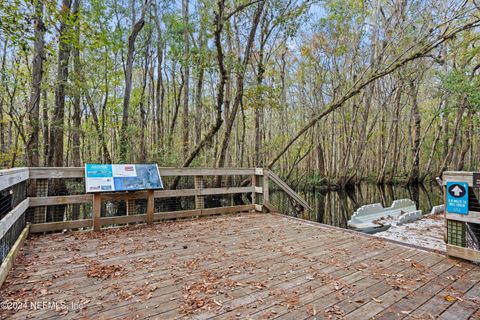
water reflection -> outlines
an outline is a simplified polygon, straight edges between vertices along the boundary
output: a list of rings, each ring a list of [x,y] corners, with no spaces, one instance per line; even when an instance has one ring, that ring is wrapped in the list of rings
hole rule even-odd
[[[443,203],[443,195],[441,189],[437,186],[433,184],[412,187],[398,186],[379,186],[375,184],[366,184],[366,183],[350,189],[339,191],[297,191],[309,203],[313,210],[304,214],[301,218],[340,227],[347,228],[347,222],[355,210],[362,205],[376,203],[381,203],[385,207],[390,206],[395,199],[411,198],[424,213],[429,213],[432,207]],[[271,201],[278,209],[290,215],[296,215],[295,210],[284,192],[272,190],[271,193]]]

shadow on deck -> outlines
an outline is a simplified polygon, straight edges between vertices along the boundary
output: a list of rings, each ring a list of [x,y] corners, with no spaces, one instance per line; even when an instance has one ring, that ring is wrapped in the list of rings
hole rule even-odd
[[[362,319],[428,319],[438,317],[442,319],[480,319],[480,267],[469,263],[448,259],[441,255],[391,243],[383,240],[303,222],[279,215],[253,213],[233,216],[225,216],[104,230],[100,233],[84,232],[30,236],[0,292],[2,307],[0,318],[9,316],[15,319],[36,318],[108,319],[143,318],[168,319],[184,318],[207,319],[311,319],[315,318]],[[14,306],[14,301],[22,302],[20,310],[5,310]]]

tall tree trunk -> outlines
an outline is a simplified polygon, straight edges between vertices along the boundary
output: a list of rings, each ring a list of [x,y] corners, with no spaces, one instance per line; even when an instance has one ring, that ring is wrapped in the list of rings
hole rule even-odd
[[[189,147],[189,89],[190,67],[189,68],[190,60],[190,54],[189,31],[189,10],[188,6],[189,0],[182,0],[182,12],[184,28],[183,34],[184,48],[184,57],[185,61],[183,67],[183,77],[184,81],[183,90],[183,129],[182,127],[183,135],[183,154],[185,159],[188,155]]]
[[[442,129],[441,125],[439,125],[433,141],[432,145],[427,162],[424,173],[421,176],[421,181],[425,180],[425,179],[430,172],[432,165],[433,160],[437,145],[440,139]]]
[[[2,89],[1,91],[0,100],[0,153],[5,155],[6,151],[5,133],[4,114],[4,96],[3,98],[4,93]],[[0,82],[2,86],[4,86],[6,81],[6,77],[7,73],[5,67],[6,69],[6,63],[7,49],[8,41],[9,40],[5,39],[3,51],[2,56],[1,69],[1,73]],[[3,163],[0,163],[0,166],[3,166]]]
[[[263,87],[262,89],[265,71],[264,57],[264,53],[266,40],[266,35],[268,31],[266,28],[266,15],[264,14],[262,18],[261,31],[260,47],[258,51],[257,76],[256,81],[258,98],[255,107],[255,119],[254,123],[255,131],[255,167],[262,167],[264,163],[263,159],[262,146],[262,125],[261,121],[263,110],[264,100]]]
[[[112,159],[110,155],[110,153],[108,149],[105,137],[104,132],[101,128],[100,121],[99,122],[97,111],[96,111],[94,103],[91,97],[90,97],[87,92],[85,95],[86,101],[89,107],[92,117],[94,124],[94,126],[96,130],[101,143],[102,155],[104,162],[108,163],[112,163]],[[103,104],[106,105],[108,100],[108,91],[105,95],[104,102]],[[115,140],[114,137],[113,140]]]
[[[156,122],[157,132],[157,149],[161,146],[164,140],[164,105],[163,107],[165,91],[163,83],[163,73],[162,69],[163,59],[163,42],[161,26],[158,12],[155,12],[154,16],[156,29],[158,38],[157,41],[157,69],[156,98]],[[156,7],[156,2],[154,2],[154,3]],[[157,10],[157,7],[154,8]]]
[[[397,89],[395,96],[395,111],[393,120],[391,124],[389,138],[386,146],[383,151],[383,155],[381,165],[380,172],[377,178],[377,184],[382,184],[385,182],[385,178],[386,172],[390,157],[389,158],[389,153],[392,142],[394,146],[393,149],[393,157],[395,158],[396,151],[397,145],[398,126],[398,122],[400,114],[401,102],[401,90]]]
[[[43,141],[43,166],[48,166],[49,143],[50,128],[49,125],[49,114],[47,90],[43,88],[43,104],[42,109]]]
[[[203,93],[202,95],[203,90],[204,70],[204,66],[200,64],[198,72],[198,77],[196,87],[195,110],[195,143],[197,144],[201,141],[202,135],[202,125],[201,120],[202,122],[203,108],[202,101]]]
[[[326,176],[325,166],[324,151],[324,150],[321,139],[320,137],[317,137],[317,143],[316,147],[317,155],[317,169],[318,173],[322,178]]]
[[[468,112],[467,113],[465,127],[466,127],[465,132],[465,138],[461,140],[463,140],[463,146],[460,152],[457,163],[456,168],[457,171],[461,171],[464,170],[465,164],[465,158],[467,153],[470,148],[471,144],[472,128],[472,122],[473,112],[472,108],[468,108]]]
[[[135,51],[135,43],[138,35],[145,25],[145,12],[148,4],[148,0],[146,0],[142,5],[140,18],[136,23],[135,10],[135,1],[131,2],[132,10],[132,29],[128,39],[128,44],[127,59],[125,69],[125,85],[123,101],[123,110],[121,130],[120,149],[120,160],[123,162],[127,162],[128,158],[127,152],[129,145],[129,137],[128,133],[129,119],[129,109],[132,87],[132,82],[133,66]]]
[[[410,93],[412,100],[412,104],[413,130],[413,140],[411,152],[412,154],[412,167],[409,179],[409,185],[415,185],[419,183],[419,177],[420,151],[421,119],[420,112],[417,99],[418,93],[418,89],[413,80],[410,83]]]
[[[64,126],[65,104],[65,94],[68,77],[68,68],[71,46],[68,41],[69,27],[71,16],[71,6],[72,4],[70,0],[62,0],[61,16],[60,14],[61,20],[59,31],[59,46],[57,72],[57,77],[55,95],[55,103],[52,120],[52,126],[49,144],[51,146],[49,150],[49,166],[63,167],[64,145]]]
[[[181,101],[183,87],[184,85],[183,75],[181,72],[182,81],[178,90],[178,94],[176,91],[175,78],[175,66],[172,70],[173,95],[174,103],[174,110],[170,127],[168,143],[169,150],[173,148],[173,141],[175,133],[175,127],[176,125],[179,112]]]
[[[237,71],[236,82],[236,92],[231,113],[226,122],[226,128],[220,151],[220,154],[218,163],[218,167],[223,167],[225,163],[226,155],[230,139],[232,129],[238,109],[242,101],[243,95],[243,85],[246,69],[250,60],[250,55],[256,32],[265,3],[265,1],[261,0],[258,4],[253,17],[248,39],[245,49],[240,70]],[[218,176],[217,181],[218,186],[221,182],[221,176]]]
[[[35,39],[34,46],[34,54],[32,66],[32,77],[31,90],[28,108],[28,130],[27,134],[28,140],[26,148],[27,156],[27,166],[31,167],[35,167],[39,166],[39,136],[41,88],[43,74],[44,46],[44,33],[45,29],[43,21],[44,4],[42,0],[37,0],[35,3],[35,30],[34,35]]]
[[[183,164],[183,167],[188,167],[200,153],[203,148],[214,138],[223,123],[222,114],[222,108],[224,101],[224,92],[227,75],[224,62],[225,58],[221,41],[222,30],[224,26],[225,0],[218,0],[217,5],[218,10],[215,14],[214,23],[215,27],[214,34],[214,41],[216,50],[216,54],[220,78],[217,85],[217,92],[215,112],[215,120],[212,124],[209,130],[203,138],[190,153]],[[171,188],[175,190],[179,183],[180,177],[176,177],[173,182]]]
[[[145,163],[147,159],[147,155],[146,142],[145,132],[147,128],[147,111],[145,107],[145,93],[147,81],[147,77],[149,68],[149,50],[148,45],[145,51],[144,64],[144,70],[142,79],[142,83],[140,99],[139,105],[140,115],[140,147],[139,162]]]
[[[468,97],[464,96],[461,101],[457,111],[454,128],[453,133],[451,137],[448,142],[448,150],[446,155],[442,163],[440,170],[437,174],[437,176],[442,176],[443,171],[447,170],[452,160],[460,129],[461,123],[466,106],[467,102],[467,98]]]
[[[207,51],[207,40],[206,27],[204,23],[201,23],[198,39],[200,56],[199,54],[199,60],[197,68],[197,79],[195,95],[195,121],[194,125],[195,129],[195,144],[198,145],[202,138],[202,129],[203,107],[203,91],[205,71],[205,54]]]
[[[79,80],[83,78],[81,74],[80,49],[80,21],[78,16],[79,14],[81,4],[81,0],[76,0],[74,5],[72,8],[72,13],[76,15],[75,34],[75,42],[73,46],[73,65],[76,85],[73,92],[73,114],[72,149],[73,166],[77,167],[81,166],[80,142],[81,122],[81,94],[82,82]]]

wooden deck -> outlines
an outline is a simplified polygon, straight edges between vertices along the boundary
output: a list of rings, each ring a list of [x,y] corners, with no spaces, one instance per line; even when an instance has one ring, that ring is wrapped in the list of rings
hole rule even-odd
[[[0,317],[45,319],[62,317],[74,319],[132,319],[137,318],[168,319],[321,319],[325,318],[352,319],[432,319],[480,319],[480,267],[469,263],[448,259],[441,255],[334,229],[271,214],[245,214],[236,216],[227,216],[106,230],[99,233],[83,232],[30,236],[0,292],[2,307]],[[13,301],[22,301],[21,309],[14,312],[5,308],[14,306]]]

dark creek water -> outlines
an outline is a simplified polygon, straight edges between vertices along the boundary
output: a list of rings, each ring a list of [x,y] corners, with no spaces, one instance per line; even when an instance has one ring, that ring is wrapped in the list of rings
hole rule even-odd
[[[347,228],[347,222],[355,210],[359,207],[363,205],[375,203],[380,203],[385,207],[389,207],[394,200],[408,198],[416,202],[417,208],[421,209],[424,214],[430,212],[433,206],[443,204],[443,194],[440,188],[436,185],[421,185],[417,187],[393,186],[380,186],[373,184],[362,184],[354,188],[348,190],[336,191],[297,191],[309,204],[313,210],[298,217],[309,220],[340,227]],[[284,192],[272,190],[270,196],[272,204],[282,211],[290,215],[296,215],[296,211],[292,204]]]

